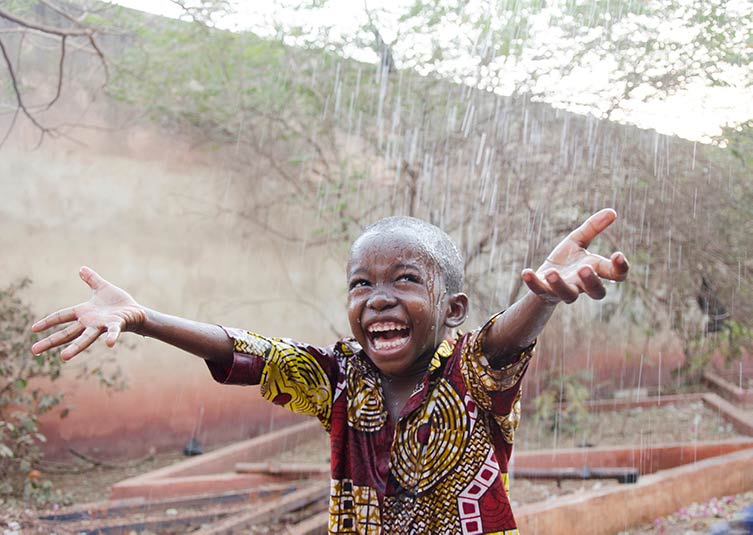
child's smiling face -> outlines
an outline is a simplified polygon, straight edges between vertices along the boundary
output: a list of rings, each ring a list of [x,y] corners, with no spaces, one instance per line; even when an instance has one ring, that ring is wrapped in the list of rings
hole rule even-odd
[[[348,316],[353,335],[373,362],[383,374],[390,376],[407,376],[425,372],[436,348],[450,328],[461,324],[466,315],[467,297],[461,293],[448,295],[442,275],[434,259],[427,253],[419,240],[408,232],[398,232],[366,234],[357,240],[353,247],[348,265]]]

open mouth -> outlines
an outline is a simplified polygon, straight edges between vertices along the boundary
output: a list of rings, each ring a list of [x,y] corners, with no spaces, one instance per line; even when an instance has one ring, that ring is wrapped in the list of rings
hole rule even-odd
[[[381,351],[390,351],[401,347],[407,343],[410,337],[410,329],[407,325],[394,322],[377,322],[367,327],[367,334],[374,348]]]

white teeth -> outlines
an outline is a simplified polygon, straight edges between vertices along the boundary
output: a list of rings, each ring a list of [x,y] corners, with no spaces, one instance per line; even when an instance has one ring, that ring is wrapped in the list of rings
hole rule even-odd
[[[372,333],[379,332],[385,332],[393,330],[402,330],[407,328],[407,326],[403,324],[399,324],[394,322],[380,322],[373,324],[368,327],[368,332]]]
[[[376,350],[391,350],[400,347],[408,342],[409,338],[408,336],[389,340],[384,340],[377,338],[373,340],[373,344]]]
[[[393,335],[385,335],[374,336],[372,340],[373,346],[376,350],[385,351],[390,351],[401,347],[409,342],[410,334],[397,336]],[[373,335],[395,331],[406,331],[410,328],[406,324],[389,321],[377,322],[370,325],[366,330]]]

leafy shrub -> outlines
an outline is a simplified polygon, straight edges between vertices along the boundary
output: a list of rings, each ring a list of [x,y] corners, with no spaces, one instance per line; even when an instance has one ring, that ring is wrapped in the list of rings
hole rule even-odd
[[[59,404],[64,396],[60,393],[49,393],[46,385],[60,377],[62,364],[58,350],[33,357],[30,351],[31,344],[40,336],[31,333],[30,327],[34,319],[29,306],[19,298],[19,292],[30,284],[30,279],[24,279],[0,291],[0,496],[25,496],[43,500],[50,487],[49,482],[40,480],[32,470],[41,458],[40,443],[45,442],[45,436],[39,432],[39,418]]]
[[[39,418],[59,405],[65,395],[50,387],[61,375],[63,363],[59,356],[60,349],[52,350],[35,356],[30,353],[31,344],[43,336],[31,332],[30,328],[35,318],[29,305],[21,299],[20,292],[31,284],[29,279],[24,279],[0,290],[0,499],[11,497],[26,499],[41,504],[52,498],[52,487],[49,481],[42,479],[38,466],[42,456],[41,445],[46,439],[39,429]],[[120,371],[108,372],[99,366],[93,369],[83,367],[79,377],[92,375],[106,388],[116,388],[125,386],[120,379]],[[66,416],[68,409],[62,409],[61,417]]]
[[[558,429],[562,434],[572,434],[582,430],[588,418],[588,410],[585,403],[590,397],[590,391],[588,385],[589,374],[583,370],[560,376],[552,373],[545,382],[545,386],[541,393],[533,400],[534,412],[533,418],[535,425],[543,425],[552,430]]]

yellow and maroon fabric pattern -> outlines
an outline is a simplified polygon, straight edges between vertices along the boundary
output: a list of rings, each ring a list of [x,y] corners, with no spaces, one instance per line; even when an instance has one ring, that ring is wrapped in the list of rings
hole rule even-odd
[[[210,370],[215,380],[230,384],[258,384],[264,397],[295,412],[317,417],[330,434],[331,456],[330,533],[373,534],[382,533],[517,534],[507,492],[507,470],[515,432],[520,418],[520,384],[533,351],[532,345],[501,370],[492,369],[483,353],[483,336],[498,316],[493,317],[482,329],[441,342],[434,355],[430,368],[409,399],[396,423],[390,418],[383,399],[380,373],[353,339],[345,339],[325,348],[316,348],[288,340],[268,338],[237,329],[225,329],[234,342],[234,362],[226,369],[210,364]]]

